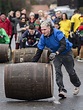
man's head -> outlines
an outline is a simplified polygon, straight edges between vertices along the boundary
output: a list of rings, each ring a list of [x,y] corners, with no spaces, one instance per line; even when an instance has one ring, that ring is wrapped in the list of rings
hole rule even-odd
[[[35,27],[33,23],[32,22],[29,26],[28,30],[31,35],[33,35],[35,32]]]
[[[54,26],[57,30],[58,29],[60,28],[60,24],[58,22],[54,22]]]
[[[51,22],[50,22],[47,20],[46,20],[42,22],[41,25],[41,30],[42,34],[45,34],[43,35],[48,37],[49,36],[51,32],[51,28],[52,26]]]
[[[6,15],[3,13],[1,13],[0,16],[1,20],[4,22],[6,18]]]

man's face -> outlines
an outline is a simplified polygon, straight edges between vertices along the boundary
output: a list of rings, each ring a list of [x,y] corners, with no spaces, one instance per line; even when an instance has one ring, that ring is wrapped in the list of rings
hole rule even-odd
[[[35,31],[35,29],[28,29],[29,33],[32,35],[34,35]]]
[[[45,34],[43,35],[48,37],[50,34],[50,30],[51,30],[50,26],[46,27],[48,26],[42,26],[41,29],[42,34]]]
[[[2,21],[5,21],[6,17],[3,13],[0,17]]]

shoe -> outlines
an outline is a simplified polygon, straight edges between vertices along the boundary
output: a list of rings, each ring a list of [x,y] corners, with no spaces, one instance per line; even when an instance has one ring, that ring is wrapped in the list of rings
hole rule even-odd
[[[78,62],[83,62],[83,59],[77,59]]]
[[[60,91],[58,96],[62,98],[62,99],[66,98],[66,92],[62,91]]]
[[[77,95],[79,92],[80,88],[79,87],[75,87],[73,93],[73,95]]]

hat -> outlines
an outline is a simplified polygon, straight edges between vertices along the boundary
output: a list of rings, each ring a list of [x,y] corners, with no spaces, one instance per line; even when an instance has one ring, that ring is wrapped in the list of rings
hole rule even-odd
[[[36,20],[34,24],[35,25],[40,25],[40,21],[38,20]]]
[[[35,28],[34,24],[32,22],[29,26],[29,29],[34,30]]]

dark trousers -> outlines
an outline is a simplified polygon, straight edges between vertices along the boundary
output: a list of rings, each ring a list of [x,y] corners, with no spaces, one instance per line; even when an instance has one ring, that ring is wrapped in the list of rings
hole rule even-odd
[[[23,42],[21,39],[20,42],[20,48],[25,48],[25,43],[27,42]]]
[[[66,89],[64,87],[63,80],[63,76],[61,68],[63,64],[65,68],[69,75],[71,83],[75,86],[78,87],[82,84],[81,83],[75,71],[74,66],[74,60],[73,56],[72,51],[69,52],[67,54],[63,55],[57,55],[55,58],[53,63],[54,63],[56,74],[56,82],[59,88],[59,91],[64,90],[62,91],[66,91]]]
[[[73,48],[77,48],[76,47],[78,48],[77,54],[78,52],[78,56],[80,51],[81,46],[80,43],[81,45],[79,35],[75,32],[73,36],[73,37],[72,39],[69,35],[68,39],[73,45],[72,49]]]
[[[11,44],[14,34],[15,36],[15,40],[16,42],[17,34],[13,33],[12,34],[10,38],[9,48],[11,49]]]
[[[34,45],[28,45],[27,47],[26,42],[22,42],[20,39],[20,48],[24,48],[33,47],[37,48],[37,44],[33,46]]]

